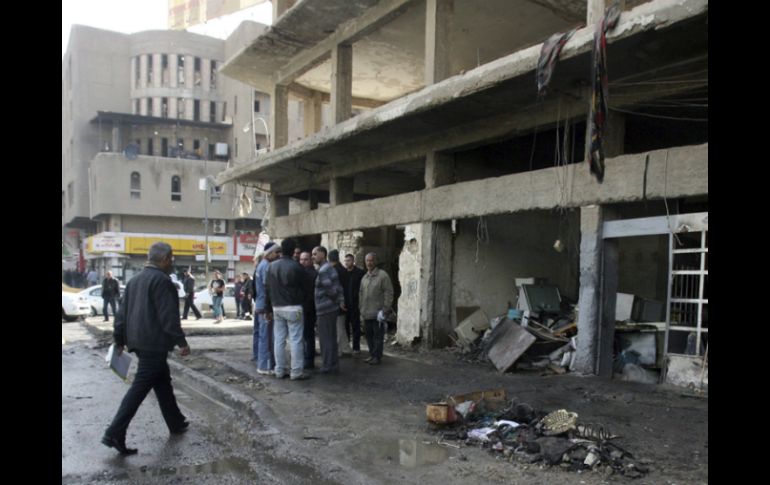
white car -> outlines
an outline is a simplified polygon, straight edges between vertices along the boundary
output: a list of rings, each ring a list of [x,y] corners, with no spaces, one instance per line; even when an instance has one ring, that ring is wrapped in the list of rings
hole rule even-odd
[[[102,315],[103,308],[102,285],[94,285],[83,290],[78,294],[86,298],[90,307],[90,311],[89,316]],[[119,283],[120,296],[116,302],[116,307],[123,295],[125,289],[125,285]],[[112,308],[108,305],[108,311],[109,315],[113,315]]]
[[[226,283],[223,300],[223,306],[226,315],[230,314],[237,315],[236,302],[234,296],[234,283]],[[212,299],[208,289],[204,289],[195,293],[194,303],[198,309],[202,312],[212,311]]]
[[[89,316],[91,309],[87,299],[79,293],[74,293],[62,291],[62,318],[69,322],[75,321],[79,318]]]

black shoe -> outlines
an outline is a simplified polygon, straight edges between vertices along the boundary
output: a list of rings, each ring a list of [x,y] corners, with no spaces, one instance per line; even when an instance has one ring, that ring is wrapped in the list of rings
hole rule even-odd
[[[185,433],[189,428],[189,424],[191,424],[187,421],[186,421],[178,428],[170,431],[171,434],[180,434]]]
[[[109,322],[109,319],[105,319],[102,321],[106,322]]]
[[[127,448],[123,440],[118,440],[109,436],[104,435],[101,441],[106,446],[115,448],[123,455],[128,455],[135,454],[139,451],[137,449]]]
[[[374,360],[373,357],[369,357],[366,359],[364,359],[364,362],[369,363],[373,360]]]
[[[367,363],[370,365],[380,365],[381,361],[380,359],[373,359]]]
[[[308,374],[304,373],[294,377],[289,378],[291,379],[289,380],[306,380],[311,378],[312,377]]]

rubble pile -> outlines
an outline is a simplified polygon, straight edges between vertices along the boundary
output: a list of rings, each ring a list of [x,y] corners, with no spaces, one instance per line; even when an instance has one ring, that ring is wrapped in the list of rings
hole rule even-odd
[[[617,437],[599,425],[578,422],[578,414],[562,409],[549,413],[536,410],[528,404],[515,399],[504,401],[505,392],[501,389],[451,397],[445,402],[428,405],[428,420],[435,425],[433,429],[442,439],[463,441],[467,446],[479,446],[501,455],[512,462],[527,463],[542,463],[549,466],[559,466],[574,471],[590,470],[636,478],[644,476],[649,469],[635,461],[632,454],[612,441]],[[436,415],[436,409],[443,409]]]

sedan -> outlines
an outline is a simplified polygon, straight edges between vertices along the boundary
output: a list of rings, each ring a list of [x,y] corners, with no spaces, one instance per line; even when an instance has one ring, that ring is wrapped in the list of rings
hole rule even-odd
[[[62,291],[62,318],[66,321],[71,322],[89,315],[91,310],[87,299],[79,293],[74,293]]]
[[[79,294],[87,299],[90,307],[90,316],[101,315],[103,310],[102,285],[96,285],[87,288],[79,292]],[[115,304],[118,304],[124,293],[125,285],[121,284],[119,285],[120,291],[120,296]],[[111,307],[108,306],[108,311],[109,315],[113,315]]]
[[[226,283],[223,300],[223,305],[225,314],[237,314],[236,307],[236,302],[234,296],[234,283]],[[212,299],[208,289],[204,289],[195,293],[194,302],[201,312],[212,311],[211,307],[212,305]]]

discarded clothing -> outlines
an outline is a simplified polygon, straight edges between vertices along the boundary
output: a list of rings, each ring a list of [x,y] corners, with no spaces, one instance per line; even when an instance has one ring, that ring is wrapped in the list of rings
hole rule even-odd
[[[563,47],[578,28],[576,28],[568,32],[564,33],[557,33],[548,38],[543,44],[537,66],[536,73],[536,77],[538,92],[538,96],[543,97],[546,93],[546,89],[550,81],[558,57]]]
[[[590,171],[600,183],[603,182],[605,165],[604,160],[604,152],[602,144],[608,109],[608,79],[606,67],[607,62],[606,55],[606,33],[617,25],[620,13],[620,1],[616,0],[605,12],[604,16],[595,30],[594,39],[592,73],[593,90],[592,94],[590,120],[590,142],[589,161]]]

